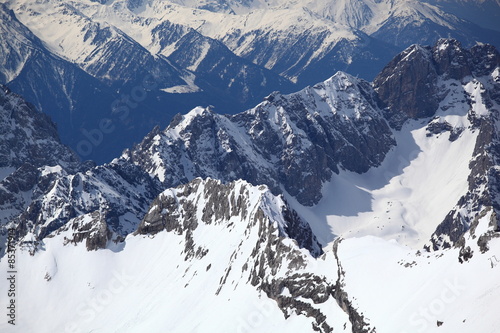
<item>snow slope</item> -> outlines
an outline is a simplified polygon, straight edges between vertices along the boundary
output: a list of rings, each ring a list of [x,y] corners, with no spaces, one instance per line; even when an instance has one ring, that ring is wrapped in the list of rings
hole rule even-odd
[[[63,245],[64,233],[45,240],[42,249],[32,257],[26,249],[17,251],[18,315],[16,327],[0,322],[1,332],[137,332],[201,332],[221,330],[225,332],[265,332],[269,331],[312,332],[310,317],[291,312],[286,320],[276,301],[249,285],[245,271],[240,270],[246,260],[251,259],[252,245],[259,242],[258,228],[247,229],[248,225],[239,219],[209,225],[201,223],[193,235],[194,243],[210,249],[204,256],[183,260],[185,253],[184,235],[165,231],[152,235],[130,235],[121,247],[110,245],[108,249],[88,252],[83,245]],[[421,253],[403,246],[394,241],[387,241],[371,236],[341,240],[336,251],[330,245],[322,257],[315,259],[303,251],[299,253],[306,261],[302,268],[277,273],[281,278],[306,272],[334,281],[339,278],[351,302],[365,318],[369,327],[379,332],[478,332],[493,333],[500,323],[496,311],[500,294],[500,267],[491,255],[500,251],[499,240],[490,242],[492,252],[476,255],[463,265],[457,261],[458,250]],[[334,300],[316,305],[327,315],[334,331],[351,331],[350,320]],[[291,295],[287,286],[281,292],[283,296]],[[1,284],[0,293],[6,294],[6,284]],[[285,239],[280,241],[286,246],[295,247]],[[0,263],[1,270],[6,271],[6,261]],[[306,298],[297,297],[307,303],[312,302]],[[5,308],[5,297],[1,304]]]
[[[450,142],[446,134],[428,137],[426,127],[427,121],[413,121],[394,134],[398,145],[390,151],[381,166],[374,168],[363,174],[343,171],[338,175],[334,175],[331,181],[325,184],[323,190],[323,199],[313,208],[302,207],[300,211],[308,220],[316,220],[321,227],[326,222],[331,228],[329,234],[319,230],[317,234],[324,234],[322,239],[325,243],[332,240],[334,235],[346,238],[372,235],[388,239],[394,239],[413,248],[421,248],[430,238],[436,227],[445,217],[458,200],[468,189],[469,162],[472,156],[478,131],[465,131],[457,141]],[[451,164],[441,162],[444,161],[455,161]]]
[[[297,243],[282,233],[288,222],[280,217],[284,202],[270,193],[266,187],[253,187],[244,182],[236,182],[226,187],[219,182],[195,180],[191,185],[165,191],[159,198],[158,204],[172,195],[179,199],[178,213],[185,212],[193,203],[197,203],[194,213],[197,223],[193,226],[183,225],[182,218],[174,222],[175,230],[129,235],[123,244],[114,245],[111,241],[107,249],[89,252],[82,244],[66,244],[71,231],[58,232],[45,240],[34,256],[30,256],[28,249],[18,249],[17,260],[19,318],[15,328],[2,322],[0,328],[4,332],[88,332],[138,332],[142,331],[195,332],[218,329],[237,332],[278,329],[284,325],[292,325],[297,329],[308,330],[311,326],[311,317],[291,313],[287,320],[275,302],[254,287],[259,279],[281,281],[297,274],[312,273],[330,280],[336,278],[336,269],[329,264],[328,254],[317,261],[308,251],[299,249]],[[210,186],[217,186],[224,191],[229,188],[227,200],[233,197],[230,217],[204,219],[204,209],[218,192],[210,192]],[[319,311],[326,311],[341,319],[334,324],[337,330],[349,319],[328,294],[326,299],[318,303]],[[269,252],[278,255],[274,262],[262,263]],[[149,218],[155,214],[155,204],[152,205]],[[4,293],[6,285],[2,284],[0,291]],[[0,264],[3,271],[6,262]],[[149,224],[144,222],[143,229]]]
[[[495,312],[500,294],[500,268],[498,254],[500,243],[498,239],[490,243],[492,252],[481,254],[475,246],[475,254],[472,259],[462,264],[457,260],[458,249],[428,253],[413,250],[403,247],[395,242],[389,242],[369,236],[361,238],[343,241],[339,247],[339,254],[345,273],[346,291],[353,296],[354,302],[371,319],[371,324],[376,327],[378,332],[482,332],[493,333],[498,331],[498,317]],[[488,224],[488,216],[481,223]]]

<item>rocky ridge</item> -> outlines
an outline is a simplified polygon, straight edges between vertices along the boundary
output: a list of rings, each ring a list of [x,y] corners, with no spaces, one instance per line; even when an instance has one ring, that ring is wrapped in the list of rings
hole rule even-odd
[[[218,115],[209,108],[196,108],[185,115],[178,115],[165,130],[155,129],[141,143],[110,163],[100,166],[86,164],[70,169],[65,168],[25,167],[18,170],[18,180],[4,179],[6,188],[21,188],[14,201],[24,202],[5,218],[4,223],[15,220],[22,236],[37,230],[30,240],[37,242],[72,220],[74,230],[87,231],[89,218],[108,229],[99,237],[118,240],[137,229],[150,204],[163,189],[182,185],[198,177],[218,179],[225,183],[242,179],[256,186],[265,184],[275,196],[285,192],[305,205],[314,205],[322,198],[322,185],[341,170],[362,173],[380,164],[396,142],[393,135],[409,119],[429,119],[428,136],[450,131],[450,142],[459,135],[464,128],[444,122],[437,114],[448,107],[448,103],[459,103],[469,115],[469,128],[481,131],[476,150],[486,156],[494,156],[495,132],[491,125],[498,98],[498,52],[489,45],[479,45],[467,51],[455,40],[442,40],[433,47],[412,46],[392,61],[375,80],[374,85],[341,72],[324,82],[290,95],[273,93],[255,108],[236,115]],[[473,174],[483,180],[470,181],[471,193],[478,190],[477,183],[490,183],[489,201],[479,200],[484,195],[477,195],[470,207],[495,206],[494,159],[470,165]],[[445,223],[436,230],[436,238],[445,230],[458,229],[446,233],[454,244],[470,227],[470,221],[459,227],[443,227]],[[32,198],[26,202],[20,199],[25,191],[32,191]],[[425,75],[418,76],[414,68],[420,68]],[[470,220],[476,214],[474,209],[469,210]],[[421,100],[430,100],[422,105]]]
[[[379,165],[390,147],[395,144],[391,131],[377,105],[375,94],[368,82],[340,72],[322,83],[290,95],[272,94],[256,107],[245,112],[233,116],[216,114],[208,108],[196,108],[184,116],[178,115],[164,131],[157,129],[148,135],[143,142],[123,154],[122,158],[137,165],[159,179],[165,186],[174,186],[197,177],[210,177],[227,181],[243,179],[255,185],[266,184],[275,194],[280,193],[281,187],[304,204],[311,205],[318,202],[321,197],[321,184],[330,179],[332,173],[338,173],[340,168],[358,172],[365,172],[371,167]]]
[[[255,187],[243,181],[235,181],[225,184],[217,180],[197,178],[186,184],[163,192],[153,202],[136,233],[140,235],[154,235],[162,231],[174,233],[182,237],[183,251],[182,256],[186,262],[211,261],[215,256],[219,256],[219,248],[209,247],[210,235],[219,234],[227,240],[237,239],[238,245],[231,248],[229,257],[223,255],[222,260],[228,259],[215,294],[219,295],[232,286],[241,282],[246,281],[276,303],[286,319],[292,315],[301,315],[309,319],[314,330],[319,332],[328,333],[333,331],[331,321],[321,307],[327,304],[339,304],[346,312],[356,333],[369,332],[369,327],[355,309],[349,306],[349,296],[341,290],[341,285],[335,281],[335,269],[328,276],[308,272],[315,260],[325,261],[325,256],[330,255],[323,252],[311,231],[308,224],[301,220],[282,198],[274,196],[266,186]],[[229,250],[224,244],[223,251]],[[207,271],[213,268],[208,264]]]

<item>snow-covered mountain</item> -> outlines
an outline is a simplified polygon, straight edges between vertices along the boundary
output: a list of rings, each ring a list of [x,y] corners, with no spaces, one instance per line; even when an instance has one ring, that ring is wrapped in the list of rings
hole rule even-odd
[[[454,37],[471,46],[477,41],[488,42],[498,45],[499,39],[498,33],[481,28],[472,23],[456,17],[429,3],[410,0],[399,1],[347,0],[330,2],[305,0],[301,1],[217,1],[208,3],[195,1],[121,1],[108,2],[104,5],[97,3],[83,5],[75,2],[74,6],[97,21],[113,23],[152,52],[167,55],[175,48],[175,37],[180,37],[187,32],[176,29],[176,33],[169,37],[170,45],[158,44],[158,39],[152,36],[151,30],[166,21],[191,28],[208,37],[221,41],[234,53],[295,81],[310,84],[326,79],[327,75],[319,71],[320,65],[326,73],[344,69],[354,74],[359,73],[370,80],[396,52],[414,43],[434,44],[439,37]],[[365,67],[367,61],[371,63],[373,68]]]
[[[163,131],[158,126],[139,143],[108,164],[79,163],[69,149],[59,144],[54,125],[20,98],[3,87],[1,100],[3,139],[18,145],[1,144],[6,160],[1,188],[2,247],[5,251],[8,236],[18,244],[16,257],[19,315],[16,325],[0,322],[1,331],[122,332],[160,331],[179,332],[223,331],[256,332],[272,330],[298,332],[440,332],[471,331],[494,332],[500,322],[496,313],[500,292],[498,269],[500,244],[497,125],[500,107],[500,53],[491,45],[480,44],[469,49],[452,39],[441,39],[434,47],[413,45],[394,58],[371,83],[340,71],[325,81],[291,94],[273,93],[255,107],[235,115],[219,115],[209,108],[198,107],[184,115],[177,115]],[[26,163],[42,149],[55,152],[30,167]],[[0,266],[7,272],[9,262],[2,256]],[[0,293],[7,294],[7,285],[1,284]]]
[[[285,190],[303,203],[310,205],[318,202],[321,197],[321,184],[330,179],[331,175],[345,169],[363,173],[373,166],[378,166],[387,152],[395,143],[390,129],[376,103],[375,93],[368,82],[340,72],[325,82],[289,95],[273,94],[255,108],[236,115],[219,115],[206,108],[196,108],[184,116],[178,115],[164,131],[155,130],[140,144],[125,152],[122,158],[140,166],[167,186],[171,186],[188,181],[196,177],[211,177],[227,181],[244,179],[255,185],[266,184],[276,193]]]
[[[266,184],[275,195],[284,194],[310,220],[326,215],[332,231],[318,238],[325,244],[337,234],[344,235],[356,225],[358,235],[378,233],[382,237],[404,237],[409,245],[424,244],[432,238],[433,248],[456,244],[470,227],[475,216],[485,209],[497,209],[495,134],[494,122],[498,100],[498,51],[489,45],[479,45],[467,50],[454,40],[442,40],[432,48],[412,46],[399,55],[377,76],[372,87],[368,82],[340,72],[324,82],[290,95],[273,94],[255,108],[236,115],[220,115],[207,108],[196,108],[185,115],[177,115],[165,130],[155,129],[140,143],[110,163],[100,166],[85,165],[77,174],[65,167],[45,174],[53,174],[51,181],[44,181],[46,188],[30,203],[21,220],[29,220],[30,228],[23,227],[24,234],[36,230],[34,237],[41,238],[79,215],[106,211],[109,230],[123,237],[136,229],[152,199],[164,188],[181,185],[198,177],[219,179],[225,182],[243,179],[256,186]],[[427,177],[430,187],[454,182],[452,194],[444,193],[446,204],[441,201],[429,202],[424,213],[417,204],[408,206],[408,201],[399,199],[400,208],[394,209],[394,199],[386,198],[388,191],[413,193],[416,202],[428,200],[426,188],[421,185],[429,166],[419,169],[419,165],[440,157],[445,151],[451,160],[456,152],[462,152],[452,172],[449,165],[443,163],[435,179]],[[359,207],[330,202],[332,194],[324,191],[329,187],[340,196],[344,190],[363,202]],[[393,220],[378,225],[379,231],[366,222],[374,218],[379,219],[381,214]],[[366,196],[383,199],[379,210]],[[392,219],[395,211],[401,214],[404,225],[399,225],[402,219]],[[12,171],[19,167],[19,163],[5,166]],[[53,167],[56,159],[46,165]],[[407,179],[406,171],[413,175]],[[421,221],[431,219],[432,223]]]
[[[456,16],[447,11],[455,1],[423,2],[412,0],[391,1],[357,0],[329,1],[304,0],[296,1],[179,1],[133,0],[92,1],[52,0],[46,1],[2,0],[1,12],[2,52],[5,56],[0,67],[0,83],[6,84],[53,118],[59,125],[61,138],[83,158],[106,162],[140,139],[157,124],[165,127],[176,113],[201,105],[214,105],[218,112],[234,114],[253,106],[274,90],[289,92],[323,81],[339,70],[371,80],[394,55],[413,43],[434,44],[439,37],[454,37],[470,47],[478,41],[500,46],[500,33],[479,26],[479,20],[466,21],[467,15]],[[99,129],[102,119],[112,120],[112,131],[102,132],[104,140],[91,140],[87,134]],[[488,2],[488,17],[493,17],[500,7],[496,1]],[[481,8],[476,4],[466,8]]]
[[[1,209],[0,218],[2,226],[0,232],[2,236],[6,235],[5,225],[21,214],[36,196],[37,189],[36,184],[44,184],[41,180],[52,168],[61,170],[65,169],[73,173],[78,167],[79,163],[77,155],[68,148],[60,143],[56,127],[50,120],[48,116],[36,110],[33,106],[28,104],[19,96],[13,93],[4,86],[0,86],[0,127],[2,135],[0,146],[0,205]]]
[[[4,62],[0,68],[2,82],[20,94],[50,116],[59,124],[60,134],[64,142],[72,147],[82,158],[108,161],[127,147],[138,141],[156,124],[166,125],[178,110],[188,109],[198,105],[216,105],[222,110],[227,111],[253,105],[274,89],[289,90],[293,85],[284,78],[235,55],[220,43],[198,34],[194,30],[178,43],[177,52],[169,59],[160,54],[150,52],[118,28],[105,22],[94,21],[69,3],[61,2],[19,4],[18,11],[12,11],[13,3],[1,3],[2,56]],[[106,140],[92,140],[89,134],[100,130],[103,119],[112,121],[112,130],[102,132]],[[170,32],[167,26],[157,26],[154,33],[163,36]]]
[[[156,181],[134,165],[117,162],[104,166],[96,166],[92,162],[80,163],[76,154],[67,147],[60,143],[55,124],[44,114],[37,111],[20,97],[2,86],[0,93],[0,103],[2,138],[0,145],[1,160],[0,173],[0,208],[1,234],[4,242],[7,234],[7,228],[15,228],[16,238],[32,234],[34,241],[42,239],[49,234],[67,223],[75,221],[74,229],[83,216],[92,216],[96,222],[99,218],[109,225],[110,239],[120,238],[135,230],[150,203],[160,191]],[[2,243],[1,253],[5,250],[5,242]]]
[[[8,83],[9,88],[18,93],[40,110],[49,115],[59,124],[58,131],[64,142],[78,152],[77,143],[84,138],[81,133],[81,127],[89,127],[89,124],[97,123],[104,117],[109,117],[111,104],[116,97],[108,87],[73,64],[53,54],[46,49],[43,42],[35,36],[32,32],[19,22],[14,13],[8,9],[6,5],[0,4],[0,32],[2,36],[0,40],[1,59],[0,74],[2,84]]]
[[[264,187],[258,188],[240,181],[224,185],[217,181],[196,179],[191,183],[163,192],[154,203],[136,235],[127,237],[125,246],[109,244],[107,250],[89,251],[76,240],[71,228],[64,228],[43,241],[43,249],[30,256],[28,251],[18,250],[18,271],[31,274],[19,274],[17,284],[22,290],[17,299],[29,317],[18,321],[15,327],[0,324],[5,332],[37,331],[88,332],[97,329],[109,332],[139,332],[144,331],[197,332],[221,329],[225,331],[250,332],[285,329],[291,332],[329,332],[336,331],[361,332],[452,332],[456,330],[494,332],[498,321],[495,308],[499,295],[498,274],[489,255],[476,255],[463,264],[458,263],[458,249],[428,253],[413,250],[373,237],[354,238],[336,241],[325,248],[321,256],[312,255],[282,231],[292,224],[282,214],[284,202]],[[493,254],[500,248],[499,242],[494,240],[489,243]],[[3,283],[0,292],[7,292]],[[486,218],[479,225],[484,226]]]

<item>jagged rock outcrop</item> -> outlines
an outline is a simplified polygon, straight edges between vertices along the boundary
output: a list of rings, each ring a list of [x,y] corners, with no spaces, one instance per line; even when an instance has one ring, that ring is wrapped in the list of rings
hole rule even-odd
[[[400,129],[406,120],[430,117],[436,113],[440,102],[444,96],[443,92],[439,90],[438,85],[442,80],[455,80],[460,81],[470,75],[477,77],[487,75],[493,71],[500,61],[500,54],[492,45],[476,45],[469,50],[462,47],[458,41],[451,39],[441,39],[432,47],[425,47],[418,45],[413,45],[395,57],[381,72],[374,80],[374,86],[385,110],[384,114],[393,128]]]
[[[50,179],[45,181],[46,186],[39,188],[32,201],[21,214],[12,220],[17,227],[24,231],[20,234],[25,234],[29,231],[34,233],[36,242],[78,218],[92,214],[97,211],[99,215],[75,229],[74,241],[79,242],[88,236],[87,245],[90,249],[105,244],[101,241],[91,245],[93,234],[82,232],[89,229],[93,223],[105,224],[113,234],[113,240],[119,240],[136,229],[142,216],[146,213],[150,203],[160,191],[159,184],[136,166],[118,160],[106,165],[94,167],[88,170],[71,174],[61,171],[53,173]],[[81,220],[75,222],[80,225]]]
[[[225,184],[218,180],[210,179],[203,180],[198,178],[185,185],[181,185],[177,188],[165,190],[152,202],[151,207],[143,219],[137,230],[137,234],[155,234],[164,230],[181,234],[185,232],[187,240],[192,238],[191,233],[197,228],[199,223],[213,224],[227,223],[231,220],[239,220],[243,221],[250,220],[254,224],[266,217],[271,219],[269,223],[277,223],[280,237],[288,237],[295,240],[300,247],[309,250],[313,256],[318,256],[322,251],[320,245],[317,241],[308,224],[299,217],[296,212],[287,205],[282,199],[271,194],[266,186],[255,188],[243,181],[238,181]],[[186,251],[192,250],[187,247]]]
[[[500,222],[498,218],[500,206],[500,175],[497,169],[500,158],[499,130],[498,126],[500,98],[500,55],[498,51],[489,45],[479,45],[469,50],[463,50],[456,41],[442,41],[438,49],[441,54],[446,55],[445,61],[442,60],[438,67],[444,77],[461,81],[469,107],[468,118],[471,125],[478,133],[472,159],[469,166],[470,172],[468,179],[468,191],[459,200],[456,206],[451,210],[442,223],[438,226],[431,239],[431,244],[426,247],[436,249],[457,246],[463,249],[467,246],[463,235],[468,231],[473,238],[480,237],[482,244],[477,243],[483,251],[487,248],[486,239],[494,237],[500,237],[498,233]],[[483,235],[475,233],[475,229],[480,219],[486,215],[491,209],[490,221],[488,231]]]
[[[273,195],[266,186],[255,187],[243,181],[237,181],[224,184],[217,180],[197,178],[185,185],[166,190],[155,199],[136,233],[143,235],[154,235],[163,230],[177,234],[182,238],[184,260],[194,262],[211,259],[212,251],[230,251],[231,256],[222,256],[217,252],[217,257],[223,261],[228,260],[216,292],[216,296],[226,289],[245,281],[264,293],[267,297],[275,301],[287,319],[292,313],[309,317],[314,329],[320,332],[333,332],[330,320],[320,306],[326,302],[335,302],[333,296],[335,283],[328,277],[306,272],[307,266],[323,253],[307,222],[302,221],[282,199]],[[214,236],[214,229],[224,240],[221,245],[221,249],[207,246]],[[230,248],[227,245],[233,242],[235,246]]]
[[[375,95],[369,83],[343,73],[338,73],[325,82],[290,95],[273,94],[255,108],[233,116],[216,114],[209,108],[197,108],[184,116],[177,116],[164,131],[155,130],[147,136],[143,142],[125,153],[122,158],[136,164],[160,180],[167,187],[184,183],[196,177],[211,177],[227,181],[243,179],[255,185],[265,184],[276,194],[280,193],[282,187],[304,204],[311,205],[318,202],[321,197],[321,185],[331,178],[332,174],[344,169],[361,173],[381,163],[387,152],[395,143],[390,129],[377,106]]]
[[[64,240],[66,244],[70,242],[76,244],[85,241],[85,244],[88,251],[92,251],[100,249],[106,248],[108,241],[112,239],[112,233],[106,221],[110,219],[108,212],[94,211],[94,212],[76,217],[57,230],[56,235],[69,231],[69,237],[65,237]],[[53,235],[48,236],[53,238]]]

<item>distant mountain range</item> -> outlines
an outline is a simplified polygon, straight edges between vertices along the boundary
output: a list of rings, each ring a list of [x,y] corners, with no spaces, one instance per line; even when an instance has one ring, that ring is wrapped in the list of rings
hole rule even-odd
[[[375,0],[322,2],[316,1],[283,2],[277,1],[158,1],[154,0],[72,1],[53,0],[38,2],[10,0],[0,4],[0,55],[0,83],[5,84],[55,120],[62,140],[85,159],[107,162],[127,147],[138,141],[157,124],[165,127],[175,114],[196,107],[213,105],[219,113],[235,114],[253,106],[273,91],[290,92],[324,80],[340,70],[371,80],[393,56],[413,43],[433,44],[441,37],[454,37],[469,47],[483,41],[500,46],[500,32],[490,29],[496,20],[500,6],[495,1],[477,2],[435,2]],[[481,14],[482,20],[466,21],[476,17]]]

